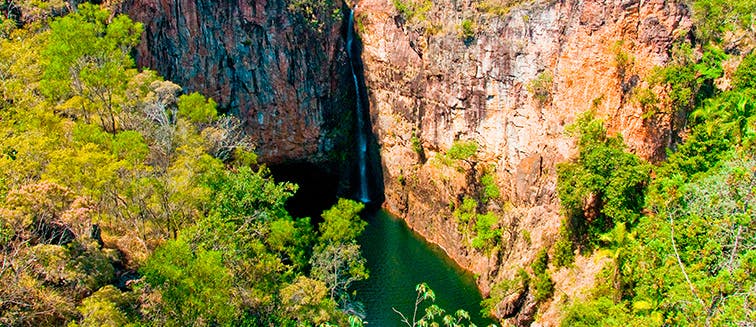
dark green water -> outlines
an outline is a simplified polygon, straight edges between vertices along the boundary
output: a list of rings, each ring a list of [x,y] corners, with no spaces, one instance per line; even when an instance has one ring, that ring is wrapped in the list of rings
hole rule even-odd
[[[401,326],[399,315],[394,312],[392,308],[411,315],[416,297],[415,286],[425,281],[436,294],[436,303],[450,313],[462,308],[471,314],[472,320],[477,326],[485,326],[494,322],[481,318],[481,296],[475,285],[473,276],[460,268],[438,247],[425,241],[417,234],[411,231],[402,220],[392,216],[382,210],[367,215],[368,226],[359,240],[370,271],[370,278],[356,286],[358,299],[365,304],[368,326],[390,327]]]

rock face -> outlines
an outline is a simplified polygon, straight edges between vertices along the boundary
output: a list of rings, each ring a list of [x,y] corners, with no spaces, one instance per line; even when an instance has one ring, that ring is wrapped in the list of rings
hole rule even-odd
[[[272,163],[290,161],[325,162],[334,160],[333,154],[347,149],[353,125],[349,119],[354,99],[348,60],[344,47],[341,17],[333,16],[314,24],[287,8],[288,1],[279,0],[234,0],[212,1],[188,0],[125,0],[121,8],[134,19],[143,23],[145,28],[142,40],[136,51],[137,64],[155,69],[167,78],[184,86],[186,91],[198,91],[215,99],[220,107],[240,116],[245,122],[249,133],[257,144],[257,151],[262,161]]]
[[[386,197],[385,207],[405,219],[412,228],[444,248],[459,264],[479,275],[478,284],[485,293],[494,282],[512,277],[517,269],[529,266],[538,249],[552,245],[557,235],[560,222],[555,166],[575,154],[574,142],[564,130],[581,113],[593,108],[605,121],[611,133],[621,133],[630,150],[649,160],[660,160],[675,128],[672,117],[661,115],[647,118],[636,94],[647,85],[643,80],[654,66],[665,64],[674,39],[686,36],[690,26],[688,9],[677,2],[661,0],[603,1],[599,0],[523,1],[491,0],[483,1],[361,0],[358,5],[356,21],[362,38],[365,78],[369,93],[373,128],[381,148]],[[484,172],[493,176],[502,196],[488,204],[486,210],[496,213],[503,228],[502,248],[488,254],[473,249],[452,215],[452,207],[458,207],[463,197],[481,192],[477,181]],[[512,303],[503,303],[495,311],[517,325],[531,322],[535,313],[533,296],[512,296]],[[457,140],[474,140],[480,145],[473,164],[437,160]],[[555,323],[546,316],[535,324]],[[395,3],[411,8],[400,13]],[[426,12],[422,4],[432,4]],[[540,311],[549,311],[547,303]]]

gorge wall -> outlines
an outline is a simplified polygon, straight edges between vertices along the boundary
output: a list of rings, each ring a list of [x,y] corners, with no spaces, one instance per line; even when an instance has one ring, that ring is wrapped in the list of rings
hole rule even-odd
[[[644,80],[655,66],[666,64],[674,39],[687,37],[690,27],[689,11],[682,3],[664,0],[533,0],[360,0],[354,21],[362,42],[362,57],[373,131],[380,148],[387,209],[405,219],[413,229],[440,246],[461,265],[479,276],[478,283],[485,294],[495,282],[511,278],[520,267],[528,267],[539,249],[552,245],[558,233],[560,221],[555,166],[575,154],[574,140],[565,134],[565,127],[581,113],[593,108],[605,121],[610,133],[621,133],[632,151],[650,160],[662,159],[676,129],[674,117],[662,114],[647,117],[635,94],[649,85]],[[320,164],[350,161],[344,158],[354,151],[353,128],[354,89],[344,42],[343,16],[320,13],[320,21],[294,13],[283,0],[234,0],[211,2],[192,0],[125,0],[121,9],[146,26],[137,54],[137,65],[156,69],[165,77],[211,97],[244,120],[262,161],[270,163],[302,161]],[[552,273],[558,290],[553,299],[538,306],[527,291],[512,295],[495,307],[495,314],[521,326],[530,323],[538,311],[538,325],[552,325],[558,320],[556,305],[566,297],[580,296],[581,287],[590,286],[602,263],[579,257],[575,269]],[[479,193],[479,178],[485,173],[493,176],[502,196],[488,203],[486,210],[497,214],[503,232],[501,247],[489,254],[471,248],[469,237],[463,235],[452,213],[466,195]],[[457,140],[473,140],[480,146],[471,163],[447,164],[438,159]]]
[[[412,228],[447,251],[456,261],[479,276],[478,283],[485,294],[494,282],[513,277],[518,268],[529,267],[539,249],[550,246],[558,234],[560,219],[556,187],[556,165],[575,154],[574,140],[565,134],[565,127],[590,108],[603,118],[611,134],[621,133],[630,150],[649,160],[662,159],[674,131],[674,117],[659,115],[648,118],[634,93],[648,84],[644,81],[653,67],[667,63],[673,40],[687,36],[691,25],[687,8],[678,2],[662,0],[481,1],[361,0],[358,5],[356,21],[362,41],[365,78],[369,92],[373,128],[381,148],[386,196],[385,207],[406,220]],[[567,297],[580,296],[580,288],[590,286],[602,263],[579,257],[576,269],[553,273],[557,291],[553,300],[537,308],[533,295],[521,292],[508,297],[494,309],[496,315],[519,325],[529,324],[540,309],[538,325],[553,325],[558,318],[555,304]],[[472,249],[469,236],[463,236],[452,212],[465,195],[473,195],[484,170],[493,176],[502,196],[488,204],[487,211],[497,213],[503,232],[500,249],[488,254]],[[438,159],[457,140],[473,140],[480,145],[472,166],[464,163],[449,165]]]
[[[242,118],[254,142],[261,161],[268,163],[299,161],[322,164],[342,161],[343,152],[352,152],[349,144],[352,133],[351,112],[353,107],[354,93],[343,37],[341,17],[325,11],[333,8],[314,8],[313,15],[305,17],[288,8],[289,2],[282,0],[239,0],[217,1],[181,0],[124,0],[120,7],[132,18],[143,23],[146,30],[136,51],[137,66],[155,69],[168,79],[185,86],[187,92],[198,91],[216,100],[221,108],[238,115]],[[342,4],[339,0],[333,5],[338,9]]]

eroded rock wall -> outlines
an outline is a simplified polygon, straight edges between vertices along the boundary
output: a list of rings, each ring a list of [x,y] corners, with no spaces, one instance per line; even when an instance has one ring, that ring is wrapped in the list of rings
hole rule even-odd
[[[446,250],[458,263],[480,276],[478,284],[485,293],[494,282],[511,277],[519,267],[528,267],[538,249],[552,245],[558,233],[560,219],[556,187],[556,165],[575,154],[574,140],[565,135],[565,126],[574,121],[579,114],[592,108],[604,119],[611,133],[621,133],[631,150],[649,160],[662,159],[673,129],[671,117],[660,115],[647,119],[635,93],[648,85],[644,80],[654,66],[666,64],[674,39],[687,36],[690,25],[688,9],[678,2],[661,0],[628,0],[620,1],[574,0],[522,2],[488,0],[488,9],[483,9],[482,1],[434,0],[428,13],[400,14],[393,0],[361,0],[358,5],[356,22],[362,39],[365,78],[369,93],[373,126],[381,148],[386,196],[385,207],[406,220],[411,227]],[[473,249],[451,213],[463,197],[480,191],[472,179],[478,179],[486,169],[494,175],[502,196],[485,208],[498,214],[503,231],[501,249],[488,254]],[[444,164],[437,158],[457,140],[475,140],[480,146],[473,171],[468,163]],[[532,295],[525,301],[502,303],[496,311],[499,316],[514,317],[509,321],[526,325],[535,315]],[[579,287],[557,284],[573,296]],[[590,286],[592,278],[571,278]],[[555,323],[556,319],[542,319],[541,324]]]
[[[136,51],[137,65],[155,69],[167,78],[184,86],[186,91],[198,91],[215,99],[220,107],[240,116],[244,120],[262,161],[272,163],[291,161],[324,162],[338,160],[335,153],[345,151],[352,131],[350,117],[354,99],[348,60],[344,47],[342,17],[335,15],[315,24],[287,9],[288,2],[283,0],[233,0],[213,1],[191,0],[124,0],[122,9],[134,19],[144,24],[146,30]]]

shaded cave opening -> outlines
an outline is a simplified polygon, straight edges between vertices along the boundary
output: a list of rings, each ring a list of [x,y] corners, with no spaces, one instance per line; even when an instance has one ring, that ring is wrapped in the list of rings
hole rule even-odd
[[[317,164],[306,162],[290,162],[286,163],[268,165],[275,182],[289,182],[297,184],[299,187],[296,193],[287,201],[286,206],[287,211],[294,217],[310,217],[312,222],[316,224],[322,220],[321,215],[324,210],[326,210],[336,203],[340,193],[339,174],[329,169]]]

